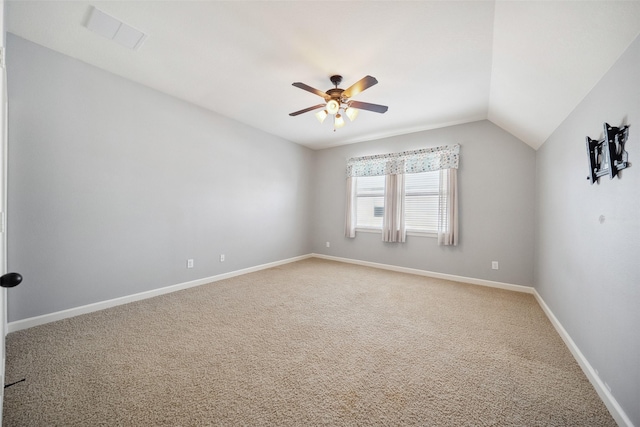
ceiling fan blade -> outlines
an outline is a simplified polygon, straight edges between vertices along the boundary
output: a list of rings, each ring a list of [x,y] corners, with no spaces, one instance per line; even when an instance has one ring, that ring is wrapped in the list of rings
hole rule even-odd
[[[343,96],[350,98],[356,95],[374,85],[378,83],[377,79],[374,77],[368,75],[363,78],[348,88],[343,92]]]
[[[312,87],[300,82],[296,82],[291,85],[307,91],[317,95],[327,100],[331,97],[330,96],[326,94],[326,93]]]
[[[388,107],[383,105],[367,103],[363,102],[355,101],[350,101],[349,106],[356,109],[366,110],[375,112],[380,113],[385,113],[388,109]]]
[[[311,111],[321,108],[325,107],[327,105],[325,104],[319,104],[314,106],[306,108],[302,110],[297,111],[289,114],[291,116],[295,116]]]

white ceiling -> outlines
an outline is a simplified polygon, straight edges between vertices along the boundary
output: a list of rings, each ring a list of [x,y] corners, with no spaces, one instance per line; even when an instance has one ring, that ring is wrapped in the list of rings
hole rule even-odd
[[[39,44],[280,137],[316,149],[484,119],[488,119],[537,149],[586,95],[640,32],[640,1],[254,1],[13,1],[6,2],[8,31]],[[331,74],[342,74],[344,89],[369,74],[380,82],[353,98],[359,101],[388,105],[390,110],[384,114],[362,111],[357,120],[334,132],[328,120],[322,126],[311,112],[291,118],[288,113],[321,103],[322,98],[290,85],[299,81],[324,91],[333,87],[328,79]],[[149,35],[139,51],[130,50],[85,28],[92,5]]]

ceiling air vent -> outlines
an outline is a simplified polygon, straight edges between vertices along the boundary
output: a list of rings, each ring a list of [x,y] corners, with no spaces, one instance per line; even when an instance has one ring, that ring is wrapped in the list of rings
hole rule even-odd
[[[113,17],[105,13],[94,7],[92,8],[86,27],[92,31],[102,36],[112,40],[123,46],[133,50],[138,50],[147,38],[147,34],[140,31]]]

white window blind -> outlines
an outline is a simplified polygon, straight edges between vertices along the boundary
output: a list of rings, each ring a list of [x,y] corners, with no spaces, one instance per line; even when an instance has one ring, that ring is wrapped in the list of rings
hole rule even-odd
[[[405,174],[405,225],[407,231],[433,233],[437,233],[438,229],[439,191],[440,171],[430,171],[421,173]]]
[[[365,177],[360,177],[356,178],[356,228],[375,229],[382,229],[382,224],[384,205],[384,198],[385,176],[369,176]]]
[[[437,233],[438,229],[439,187],[439,170],[405,175],[405,222],[407,231],[431,233]],[[385,182],[384,176],[373,176],[369,177],[356,177],[356,227],[363,229],[374,229],[381,230],[383,221]]]

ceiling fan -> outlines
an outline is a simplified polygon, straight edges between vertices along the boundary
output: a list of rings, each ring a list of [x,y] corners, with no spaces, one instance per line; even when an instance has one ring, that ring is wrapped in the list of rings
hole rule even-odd
[[[366,76],[351,86],[346,89],[341,89],[337,87],[342,81],[342,76],[338,75],[334,75],[329,78],[335,87],[324,92],[297,81],[291,85],[320,96],[325,100],[325,104],[320,104],[297,111],[289,114],[291,116],[296,116],[311,111],[322,108],[324,109],[316,114],[317,119],[322,123],[328,115],[334,115],[334,129],[342,127],[345,123],[344,119],[340,113],[341,109],[348,116],[351,121],[354,121],[358,114],[359,110],[365,110],[380,113],[384,113],[388,110],[387,106],[351,100],[352,97],[378,83],[377,78],[370,76]]]

